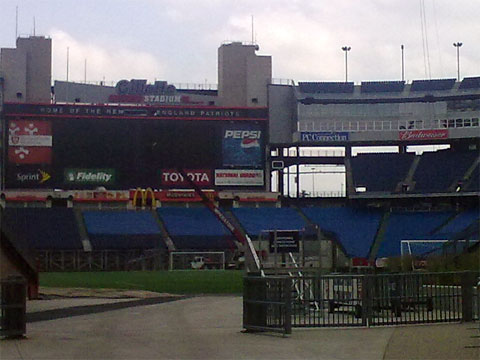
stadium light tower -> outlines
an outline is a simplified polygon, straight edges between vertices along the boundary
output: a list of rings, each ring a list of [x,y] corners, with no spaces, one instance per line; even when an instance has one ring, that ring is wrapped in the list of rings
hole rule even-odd
[[[348,82],[348,53],[351,49],[351,47],[349,46],[345,46],[341,48],[345,53],[345,82]]]
[[[457,80],[460,81],[460,66],[459,53],[460,47],[464,44],[460,42],[455,42],[457,43],[453,43],[453,45],[456,49],[457,53]]]

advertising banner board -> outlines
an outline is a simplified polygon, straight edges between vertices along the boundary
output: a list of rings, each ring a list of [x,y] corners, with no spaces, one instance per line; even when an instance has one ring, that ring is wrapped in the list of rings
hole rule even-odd
[[[448,139],[449,136],[448,129],[433,129],[431,130],[413,130],[399,131],[399,140],[406,141],[414,141],[421,140],[419,141],[431,140],[444,139]]]
[[[74,184],[81,184],[104,185],[108,185],[115,184],[115,169],[79,169],[67,168],[64,172],[64,179],[65,183]]]
[[[303,142],[341,142],[349,140],[349,132],[301,132],[300,141]]]
[[[189,187],[189,183],[177,170],[173,169],[162,169],[160,172],[161,181],[161,185],[164,186],[173,187],[177,186],[184,187]],[[211,170],[205,169],[187,169],[183,171],[189,178],[192,181],[199,186],[212,186],[212,174]]]
[[[232,126],[224,128],[223,133],[222,145],[223,153],[223,166],[243,166],[258,167],[262,165],[262,151],[263,131],[256,127],[235,127]]]
[[[239,170],[217,169],[215,172],[215,186],[264,186],[264,170]]]

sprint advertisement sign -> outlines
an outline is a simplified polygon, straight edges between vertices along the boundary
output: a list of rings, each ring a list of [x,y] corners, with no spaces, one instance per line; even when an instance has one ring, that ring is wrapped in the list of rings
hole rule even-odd
[[[65,183],[72,184],[99,185],[109,185],[115,183],[115,169],[65,169],[64,173],[64,177]]]

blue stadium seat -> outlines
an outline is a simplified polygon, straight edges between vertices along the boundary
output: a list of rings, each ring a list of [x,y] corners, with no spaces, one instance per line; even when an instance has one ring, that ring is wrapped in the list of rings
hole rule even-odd
[[[302,230],[305,228],[306,224],[304,220],[296,210],[292,208],[236,208],[231,211],[239,221],[247,233],[253,237],[258,237],[263,231],[270,230]]]
[[[314,94],[317,93],[325,94],[326,93],[353,93],[354,89],[354,82],[299,82],[298,85],[301,92]]]
[[[359,154],[355,157],[351,157],[351,163],[354,183],[354,187],[365,186],[367,192],[394,192],[397,184],[405,179],[415,156],[413,153],[400,154],[396,153],[381,153],[377,154]]]
[[[410,91],[438,91],[451,90],[457,80],[453,78],[451,79],[443,79],[421,80],[414,80],[411,86]]]
[[[29,245],[31,249],[40,250],[82,250],[83,248],[80,238],[77,225],[74,214],[72,209],[64,208],[10,208],[8,207],[4,209],[4,220],[10,225],[11,229],[24,238]]]
[[[451,185],[457,180],[461,180],[466,172],[478,156],[478,153],[474,151],[459,152],[448,150],[433,152],[424,152],[421,156],[421,158],[413,178],[415,182],[415,192],[420,193],[448,192]]]
[[[160,230],[156,221],[152,214],[147,211],[83,211],[84,220],[91,244],[94,250],[105,250],[109,249],[113,250],[128,249],[150,249],[167,248],[162,239]]]
[[[453,240],[470,226],[472,225],[480,220],[480,212],[479,208],[473,208],[459,213],[444,226],[433,234],[429,239],[449,240]]]
[[[392,212],[388,220],[387,227],[384,237],[377,254],[377,258],[386,257],[395,257],[401,255],[401,240],[427,240],[431,239],[433,232],[446,223],[450,217],[454,216],[454,212],[447,212]]]
[[[369,82],[361,82],[361,93],[379,93],[402,92],[405,86],[405,81],[373,81]]]
[[[459,87],[459,89],[479,89],[480,87],[480,77],[465,77],[462,81]]]
[[[189,208],[163,207],[156,210],[162,220],[177,249],[182,250],[225,250],[234,248],[233,238],[231,234],[209,209],[205,208]]]
[[[330,207],[326,208],[316,207],[310,207],[308,208],[302,208],[302,211],[310,220],[318,225],[322,231],[333,233],[343,248],[347,256],[367,258],[379,227],[382,214],[380,210],[360,209],[348,207]]]

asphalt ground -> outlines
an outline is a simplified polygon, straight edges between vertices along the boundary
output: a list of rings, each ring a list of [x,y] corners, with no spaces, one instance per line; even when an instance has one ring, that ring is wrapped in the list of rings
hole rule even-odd
[[[480,323],[422,325],[397,327],[297,329],[288,337],[270,333],[251,334],[242,332],[242,298],[235,296],[200,296],[184,298],[163,294],[148,293],[140,294],[131,293],[127,296],[103,294],[76,296],[74,292],[69,296],[46,295],[43,300],[28,301],[27,310],[27,337],[21,340],[0,340],[0,359],[209,359],[424,359],[480,359]]]

